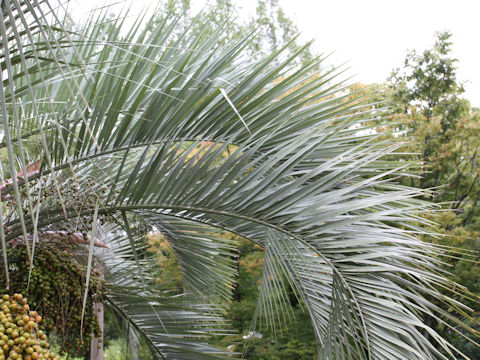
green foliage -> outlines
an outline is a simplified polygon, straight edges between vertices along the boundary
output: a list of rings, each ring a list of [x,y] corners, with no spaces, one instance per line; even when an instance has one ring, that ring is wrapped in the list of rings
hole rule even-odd
[[[267,359],[313,359],[316,354],[316,346],[314,334],[305,306],[301,306],[291,289],[289,293],[292,309],[292,317],[288,323],[276,321],[274,328],[259,324],[256,312],[262,279],[264,259],[264,249],[245,239],[225,232],[222,237],[236,241],[239,250],[238,259],[238,276],[233,293],[233,301],[228,311],[227,316],[236,335],[218,336],[213,338],[211,343],[235,352],[242,353],[246,359],[254,360]],[[158,231],[147,234],[150,247],[149,251],[154,252],[159,266],[157,281],[164,290],[176,294],[182,291],[182,278],[181,271],[174,251],[162,234]],[[109,352],[119,351],[118,341],[113,348]],[[112,318],[109,322],[116,323]]]
[[[190,1],[169,1],[162,3],[166,13],[172,13],[181,18],[177,26],[179,35],[188,27],[207,36],[218,31],[222,33],[217,43],[220,46],[224,46],[234,41],[239,41],[253,34],[253,38],[246,45],[246,51],[251,58],[258,59],[271,54],[285,47],[286,51],[284,57],[299,53],[292,60],[291,65],[297,65],[306,64],[312,61],[314,56],[309,48],[303,49],[304,45],[297,40],[299,29],[280,6],[278,0],[257,0],[255,13],[245,20],[240,19],[238,15],[240,6],[236,2],[229,0],[214,0],[207,2],[201,14],[192,14],[192,5]]]
[[[129,355],[125,350],[125,346],[126,346],[121,339],[118,339],[114,342],[113,342],[108,346],[104,349],[104,354],[103,359],[106,360],[130,360],[130,356]]]
[[[443,270],[451,273],[451,279],[457,283],[458,288],[465,286],[472,292],[467,303],[474,311],[474,317],[464,313],[458,314],[454,307],[445,307],[450,313],[467,317],[469,326],[480,331],[479,314],[480,285],[477,280],[480,269],[479,263],[480,213],[480,181],[479,154],[480,146],[480,109],[472,108],[466,99],[461,98],[463,88],[456,78],[456,60],[451,57],[451,34],[447,32],[436,33],[436,40],[434,46],[420,54],[414,51],[407,55],[404,68],[393,72],[386,87],[382,89],[385,103],[389,105],[388,115],[393,124],[382,122],[383,126],[393,129],[393,135],[407,140],[404,151],[413,154],[410,159],[423,162],[416,173],[420,176],[401,179],[402,183],[427,189],[434,188],[433,200],[441,206],[443,211],[434,216],[428,215],[428,220],[433,221],[434,231],[443,236],[432,240],[447,247],[453,246],[460,249],[456,257],[442,257],[445,266]],[[478,359],[478,347],[433,318],[427,316],[424,321],[431,325],[445,337],[451,339],[452,343],[473,359]],[[425,236],[426,241],[431,241],[433,237]],[[446,306],[439,301],[438,306]]]
[[[240,344],[236,349],[244,354],[245,358],[254,360],[267,359],[300,359],[304,360],[316,358],[316,349],[314,333],[306,308],[301,306],[296,298],[290,290],[290,304],[293,308],[291,321],[287,323],[276,321],[274,328],[258,325],[254,331],[251,320],[255,318],[255,311],[257,307],[261,277],[263,255],[252,249],[250,251],[246,251],[240,259],[240,270],[239,285],[235,292],[236,301],[228,317],[233,321],[234,326],[242,336]],[[242,269],[242,259],[246,268]],[[260,339],[257,334],[263,335]]]
[[[435,202],[447,203],[447,208],[453,210],[462,221],[454,226],[465,226],[472,230],[477,229],[478,206],[474,206],[480,201],[480,169],[477,161],[480,148],[480,110],[471,107],[468,101],[460,97],[463,90],[462,85],[456,81],[455,60],[450,57],[451,45],[449,32],[438,33],[433,49],[427,50],[420,56],[413,52],[408,54],[403,72],[395,71],[389,81],[387,92],[387,101],[394,109],[390,116],[399,123],[395,125],[408,139],[412,139],[405,150],[420,155],[416,158],[424,162],[418,180],[410,179],[410,183],[423,188],[436,188]]]
[[[104,317],[103,358],[105,360],[128,360],[132,359],[151,360],[155,359],[154,355],[146,342],[142,339],[135,337],[131,327],[126,324],[122,320],[110,307],[105,307]],[[69,359],[73,360],[77,359]]]
[[[292,359],[305,360],[310,360],[316,357],[316,345],[314,333],[309,316],[306,312],[306,307],[301,305],[290,288],[289,294],[290,304],[292,308],[292,316],[288,323],[276,320],[273,328],[261,323],[256,312],[262,279],[265,251],[260,247],[244,239],[235,237],[239,244],[238,272],[239,276],[234,292],[234,300],[227,316],[232,323],[232,327],[237,335],[233,336],[217,337],[213,339],[213,343],[233,351],[243,354],[244,358],[251,360],[288,360]]]
[[[451,116],[454,118],[455,114],[450,114],[437,108],[438,105],[451,102],[453,96],[458,96],[464,91],[462,85],[456,80],[456,68],[455,64],[457,60],[450,57],[452,43],[450,39],[452,35],[448,32],[440,32],[436,34],[436,40],[432,49],[427,49],[421,55],[414,51],[409,52],[405,60],[404,66],[401,70],[397,69],[393,71],[388,83],[393,90],[392,97],[399,107],[405,109],[410,104],[415,103],[422,111],[427,118],[430,118],[436,114],[447,118]],[[447,124],[447,119],[443,122]]]
[[[180,266],[177,258],[175,252],[163,234],[158,231],[151,231],[146,235],[149,247],[148,251],[153,253],[157,262],[158,271],[155,277],[158,284],[161,289],[175,294],[179,294],[183,292],[183,280]]]

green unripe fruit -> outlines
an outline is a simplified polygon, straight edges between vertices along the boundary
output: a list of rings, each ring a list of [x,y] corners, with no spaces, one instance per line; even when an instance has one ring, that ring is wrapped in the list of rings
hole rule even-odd
[[[38,330],[53,329],[62,343],[60,348],[67,349],[64,354],[74,356],[84,356],[93,335],[102,336],[96,314],[93,308],[93,304],[102,301],[102,291],[104,284],[98,277],[99,273],[92,270],[83,325],[80,329],[81,319],[81,310],[78,305],[82,303],[85,286],[85,266],[79,264],[73,255],[69,245],[59,249],[57,244],[39,243],[35,251],[34,266],[31,273],[30,286],[27,291],[27,279],[25,275],[29,273],[30,264],[27,258],[25,244],[20,241],[7,248],[9,254],[19,259],[18,268],[13,273],[10,280],[10,289],[16,289],[18,294],[11,296],[1,296],[0,307],[5,306],[5,313],[0,312],[0,326],[13,329],[8,335],[23,348],[24,355],[33,358],[33,354],[26,354],[26,348],[31,347],[40,357],[48,346],[48,341]],[[82,344],[67,338],[73,334],[81,334],[84,340]],[[6,283],[0,272],[0,286]],[[36,350],[33,345],[39,344],[42,340],[45,347],[38,346]],[[39,314],[29,310],[38,309],[44,319]],[[17,331],[19,335],[13,338],[13,331]],[[37,335],[38,342],[31,342]],[[10,312],[13,316],[13,320],[7,316]],[[49,353],[48,358],[57,358]]]
[[[37,323],[33,320],[41,320],[41,318],[36,312],[32,312],[32,319],[24,314],[28,307],[26,300],[21,294],[17,294],[7,300],[10,305],[2,308],[4,310],[11,309],[11,314],[0,311],[0,318],[6,322],[1,328],[6,333],[0,332],[0,359],[5,358],[5,354],[8,354],[8,359],[33,359],[32,355],[36,351],[38,359],[46,359],[46,354],[48,354],[48,358],[58,359],[55,354],[50,354],[48,349],[50,346],[47,341],[47,335],[37,329]],[[28,327],[37,333],[41,341],[33,338],[31,333],[26,331]],[[24,306],[17,306],[15,299],[25,304]],[[21,326],[26,322],[23,320],[29,320],[27,326]],[[6,302],[6,296],[4,295],[2,297]],[[23,352],[27,355],[22,356]],[[30,328],[28,325],[32,325]]]

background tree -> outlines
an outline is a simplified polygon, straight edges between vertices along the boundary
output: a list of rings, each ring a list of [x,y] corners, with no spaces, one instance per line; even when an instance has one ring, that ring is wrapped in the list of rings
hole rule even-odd
[[[385,115],[387,118],[377,122],[390,129],[392,135],[406,140],[405,152],[415,154],[410,159],[422,163],[421,167],[409,169],[419,175],[401,179],[402,183],[428,189],[434,189],[433,200],[442,206],[442,212],[432,219],[436,222],[436,231],[443,236],[434,240],[442,245],[460,247],[465,253],[458,258],[442,258],[446,265],[445,270],[453,272],[452,280],[465,285],[476,295],[468,303],[475,311],[476,315],[480,309],[477,298],[480,294],[480,288],[475,274],[480,270],[477,263],[478,259],[480,221],[478,204],[480,200],[479,165],[480,135],[480,109],[471,107],[469,101],[461,97],[464,90],[456,75],[456,60],[451,55],[452,48],[451,35],[448,31],[436,33],[434,46],[420,53],[412,50],[406,57],[403,68],[394,70],[386,85],[373,88],[379,103],[389,105]],[[480,359],[476,347],[460,336],[455,335],[432,317],[427,317],[426,321],[446,337],[451,339],[473,359]],[[478,315],[470,321],[478,329]]]
[[[299,29],[283,10],[277,0],[258,0],[256,6],[255,13],[244,19],[239,16],[240,6],[230,0],[211,0],[206,2],[203,13],[195,14],[190,1],[167,1],[162,4],[164,10],[163,14],[174,14],[182,19],[178,24],[178,34],[182,33],[187,26],[199,32],[209,33],[220,32],[217,46],[223,46],[234,41],[238,41],[250,35],[251,39],[246,46],[246,52],[252,59],[259,59],[276,52],[285,47],[285,51],[281,51],[282,57],[291,57],[290,66],[306,64],[312,60],[314,56],[310,49],[298,40]],[[162,17],[172,15],[158,15]]]

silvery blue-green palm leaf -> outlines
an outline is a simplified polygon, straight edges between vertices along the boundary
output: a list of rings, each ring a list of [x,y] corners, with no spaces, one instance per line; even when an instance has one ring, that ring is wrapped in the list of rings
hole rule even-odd
[[[110,291],[105,303],[132,326],[134,336],[145,339],[157,359],[206,359],[227,358],[234,355],[207,344],[208,335],[230,332],[223,317],[229,306],[236,273],[236,244],[222,235],[225,231],[244,237],[265,249],[265,266],[256,318],[269,324],[288,315],[287,289],[292,289],[305,305],[317,340],[319,359],[454,359],[458,352],[421,320],[428,315],[456,331],[467,326],[433,302],[432,298],[448,304],[455,314],[468,314],[468,308],[437,290],[443,287],[466,291],[449,280],[439,267],[444,249],[418,238],[425,231],[423,214],[429,211],[428,193],[397,184],[396,177],[405,175],[405,164],[394,154],[402,145],[384,138],[367,124],[382,113],[341,83],[339,70],[326,68],[321,56],[300,67],[291,62],[303,52],[289,53],[287,47],[259,60],[251,60],[243,50],[255,33],[227,46],[219,46],[222,30],[203,26],[201,14],[191,26],[179,25],[180,17],[163,13],[146,14],[132,24],[125,25],[125,13],[111,18],[108,8],[94,12],[85,24],[74,24],[62,2],[3,0],[0,27],[2,39],[1,67],[1,150],[2,193],[15,198],[17,206],[2,209],[1,243],[42,230],[89,232],[94,218],[99,220],[92,233],[108,247],[89,251],[103,266]],[[160,230],[177,254],[184,278],[184,294],[171,296],[157,288],[153,255],[148,252],[145,234],[153,228]]]

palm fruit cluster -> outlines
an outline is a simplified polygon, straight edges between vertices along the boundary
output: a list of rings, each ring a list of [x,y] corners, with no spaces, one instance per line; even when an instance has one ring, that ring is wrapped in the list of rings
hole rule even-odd
[[[0,298],[0,360],[15,359],[31,360],[42,359],[59,360],[58,356],[49,350],[50,345],[47,341],[47,337],[45,333],[39,329],[39,324],[43,318],[35,311],[31,311],[28,304],[27,299],[17,293],[12,296],[5,294]]]
[[[96,271],[92,271],[90,279],[85,312],[82,324],[82,309],[86,280],[86,267],[78,263],[72,252],[77,248],[73,245],[61,246],[57,243],[41,242],[36,245],[30,282],[28,286],[28,277],[30,266],[24,242],[19,241],[10,244],[7,250],[9,259],[13,261],[10,272],[10,289],[23,294],[29,298],[31,308],[44,316],[40,329],[49,332],[59,349],[61,355],[84,356],[89,348],[93,337],[101,337],[101,331],[93,304],[102,302],[103,292],[103,282]],[[5,285],[5,277],[3,274],[0,278],[0,285]]]

